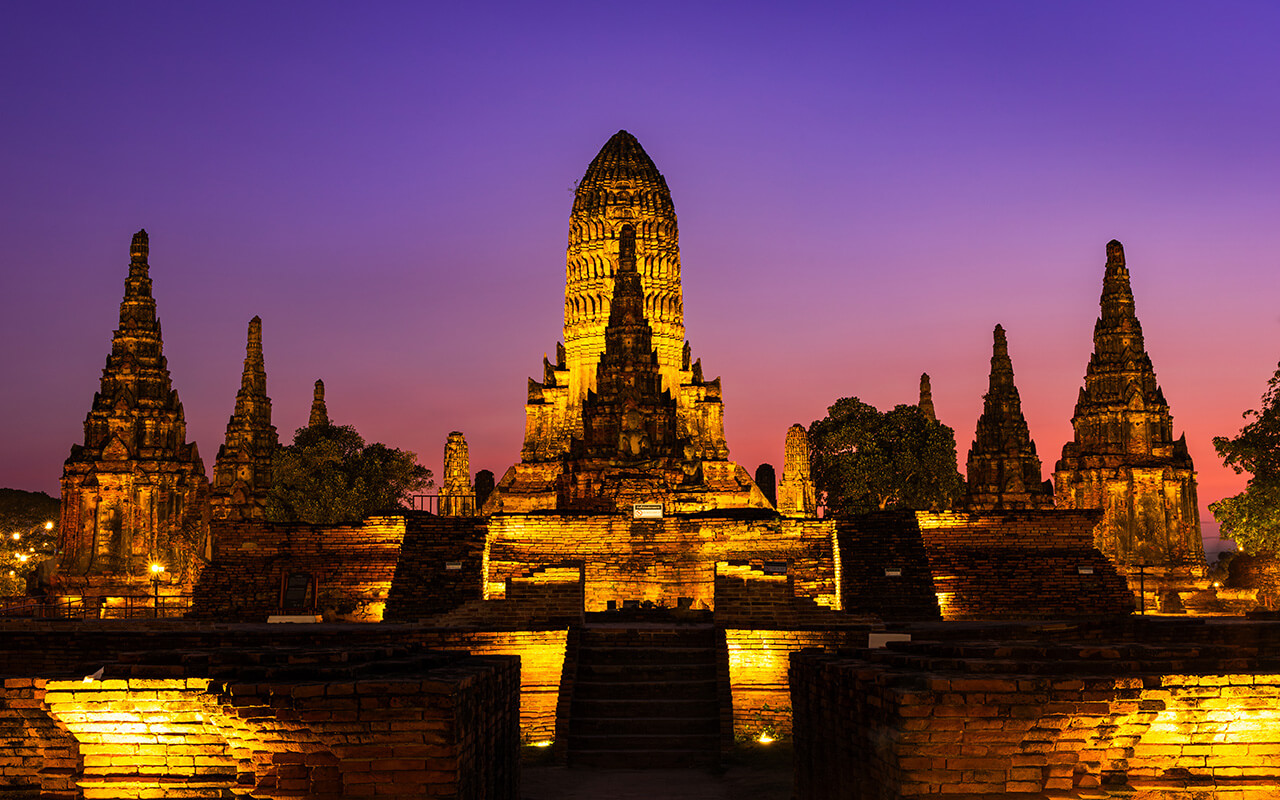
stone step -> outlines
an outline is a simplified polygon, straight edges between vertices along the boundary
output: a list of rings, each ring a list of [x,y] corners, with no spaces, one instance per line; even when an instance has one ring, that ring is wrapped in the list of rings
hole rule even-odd
[[[666,665],[715,664],[715,653],[712,648],[692,647],[649,647],[643,648],[603,646],[587,646],[579,643],[579,662],[585,664],[641,665],[645,666]]]
[[[716,699],[716,679],[712,678],[688,680],[672,679],[659,681],[591,680],[585,681],[579,678],[574,687],[574,698],[582,700],[630,700],[669,699],[673,700]]]
[[[627,732],[612,734],[579,735],[575,734],[570,737],[570,748],[575,751],[624,751],[643,752],[661,750],[670,750],[715,751],[719,745],[719,733],[685,734],[668,735],[637,732],[632,732],[628,728]]]
[[[670,679],[689,680],[715,680],[718,674],[715,662],[674,665],[651,665],[614,663],[604,664],[579,662],[576,680],[581,681],[659,682]]]
[[[717,766],[719,762],[718,752],[709,751],[664,749],[640,751],[597,750],[593,751],[574,750],[570,748],[568,762],[571,767],[582,766],[609,769],[680,769]]]
[[[705,699],[666,699],[662,698],[642,699],[582,699],[574,698],[570,712],[574,720],[587,718],[594,719],[620,718],[637,720],[649,718],[719,718],[719,703],[715,698]]]
[[[702,734],[719,735],[720,721],[717,717],[647,717],[642,719],[609,717],[611,718],[577,718],[573,720],[573,735],[591,736],[616,735],[620,729],[624,732],[657,736],[701,735]]]

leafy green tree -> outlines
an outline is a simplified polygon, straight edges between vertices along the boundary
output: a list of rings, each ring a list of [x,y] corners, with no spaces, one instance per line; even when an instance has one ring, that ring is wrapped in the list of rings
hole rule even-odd
[[[1209,508],[1220,525],[1222,533],[1235,540],[1239,549],[1244,553],[1280,552],[1280,367],[1269,381],[1260,409],[1245,411],[1243,417],[1249,421],[1234,438],[1214,437],[1213,443],[1219,457],[1238,474],[1247,472],[1252,475],[1244,492],[1212,503]]]
[[[965,491],[963,477],[958,473],[954,432],[948,427],[927,417],[917,405],[900,405],[884,413],[856,398],[842,398],[828,409],[828,416],[810,425],[811,466],[815,489],[828,515],[846,515],[893,509],[938,510],[952,507]]]
[[[24,595],[41,563],[54,557],[56,543],[60,504],[58,499],[41,492],[30,492],[0,487],[0,597]]]
[[[400,508],[407,497],[432,485],[432,472],[417,463],[415,453],[388,447],[381,443],[367,444],[352,426],[317,425],[297,429],[293,444],[278,448],[272,463],[272,484],[267,501],[267,518],[271,521],[332,525],[357,522],[374,513]]]

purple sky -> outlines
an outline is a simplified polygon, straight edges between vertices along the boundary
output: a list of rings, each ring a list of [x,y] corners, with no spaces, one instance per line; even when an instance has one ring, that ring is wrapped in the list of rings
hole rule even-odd
[[[502,473],[520,454],[526,381],[561,336],[565,247],[572,186],[600,147],[620,127],[634,132],[668,180],[680,218],[687,333],[709,376],[723,376],[730,455],[750,470],[764,460],[780,468],[786,426],[819,418],[836,398],[855,395],[881,408],[915,400],[919,372],[931,373],[938,416],[955,429],[963,463],[985,391],[993,325],[1004,324],[1026,415],[1048,474],[1060,453],[1091,348],[1107,240],[1124,242],[1149,355],[1197,466],[1206,537],[1214,548],[1217,530],[1204,506],[1244,485],[1214,457],[1210,437],[1235,434],[1280,359],[1280,102],[1280,7],[1273,3],[947,2],[790,4],[702,3],[7,3],[0,28],[0,231],[3,241],[0,485],[56,493],[63,460],[81,432],[117,320],[132,232],[145,226],[170,371],[209,471],[235,401],[248,318],[262,315],[269,391],[283,437],[306,422],[313,379],[326,380],[331,417],[372,439],[415,451],[438,476],[447,432],[466,432],[475,469]]]

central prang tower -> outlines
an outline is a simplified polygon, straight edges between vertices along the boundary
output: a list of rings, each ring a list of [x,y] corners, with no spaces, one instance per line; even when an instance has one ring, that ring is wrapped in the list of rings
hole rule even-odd
[[[578,185],[570,217],[567,254],[563,344],[557,345],[555,363],[544,357],[542,381],[529,379],[525,434],[520,461],[499,483],[490,510],[522,511],[570,508],[610,509],[628,502],[670,500],[673,511],[769,505],[744,470],[728,461],[719,378],[705,381],[700,361],[694,361],[685,336],[676,215],[667,183],[633,135],[621,130],[612,136],[592,161]],[[634,427],[642,417],[646,425],[670,413],[674,421],[660,426],[662,445],[607,453],[602,431],[623,420]],[[634,443],[648,440],[629,427]],[[634,386],[640,374],[652,375]],[[617,451],[617,440],[606,444]]]
[[[614,290],[614,270],[618,262],[621,231],[628,224],[634,230],[636,270],[640,276],[645,316],[652,330],[652,341],[664,382],[669,386],[677,386],[682,362],[685,337],[677,222],[671,195],[663,176],[634,136],[624,130],[613,135],[590,164],[576,190],[570,221],[567,253],[564,328],[565,365],[569,373],[569,406],[580,408],[588,390],[595,388],[596,366],[603,351]]]

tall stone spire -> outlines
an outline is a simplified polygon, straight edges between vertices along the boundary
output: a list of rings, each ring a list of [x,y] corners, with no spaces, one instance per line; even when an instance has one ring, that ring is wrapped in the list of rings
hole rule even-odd
[[[1059,508],[1100,508],[1106,512],[1096,531],[1098,547],[1120,565],[1139,563],[1200,567],[1204,559],[1199,521],[1194,470],[1183,436],[1173,439],[1170,409],[1158,384],[1136,313],[1123,246],[1115,239],[1107,244],[1100,316],[1094,326],[1094,348],[1073,415],[1074,440],[1066,444],[1055,471],[1056,500]]]
[[[786,435],[783,474],[777,488],[777,509],[780,514],[791,517],[813,517],[816,513],[816,502],[814,485],[811,474],[810,447],[807,432],[803,425],[796,423],[789,428]]]
[[[190,554],[191,546],[202,550],[207,544],[208,484],[196,445],[187,442],[182,404],[173,388],[165,357],[149,271],[149,239],[144,229],[132,236],[129,268],[120,309],[120,319],[93,403],[84,423],[84,443],[73,446],[62,477],[62,520],[59,545],[59,571],[68,574],[108,574],[122,577],[144,575],[150,563],[159,562],[175,572]]]
[[[261,318],[256,316],[249,323],[241,389],[237,394],[235,410],[227,425],[225,440],[215,461],[212,503],[214,519],[264,519],[266,498],[270,487],[272,461],[278,442],[277,432],[271,421],[271,402],[266,393],[266,381],[262,343]]]
[[[444,452],[444,475],[439,497],[439,515],[444,516],[473,516],[477,507],[476,500],[470,477],[469,450],[463,433],[458,431],[449,432]]]
[[[309,427],[326,426],[331,424],[327,411],[325,396],[325,388],[322,380],[317,379],[314,385],[313,398],[308,425]]]
[[[571,215],[566,270],[564,345],[558,346],[555,364],[544,358],[542,382],[529,380],[523,462],[552,462],[568,454],[571,441],[584,437],[582,408],[589,391],[596,389],[597,366],[602,356],[616,290],[614,277],[624,227],[632,231],[640,310],[648,325],[662,383],[678,404],[677,424],[681,436],[687,437],[699,458],[726,459],[729,453],[723,434],[723,415],[719,379],[704,381],[700,362],[692,361],[690,345],[685,341],[677,223],[670,192],[663,177],[633,135],[620,130],[602,147],[577,186]]]
[[[686,513],[717,508],[770,508],[770,504],[742,467],[727,460],[720,378],[707,380],[684,335],[677,229],[673,204],[664,178],[633,136],[621,130],[603,146],[577,187],[571,216],[566,271],[564,345],[557,345],[554,364],[544,355],[540,380],[528,379],[526,426],[520,461],[504,475],[484,508],[489,513],[563,509],[615,512],[632,502],[663,502],[670,510]]]
[[[636,263],[634,228],[628,224],[621,231],[618,263],[608,325],[605,334],[605,348],[597,364],[596,389],[589,392],[583,408],[585,454],[589,457],[624,461],[681,456],[683,448],[677,440],[676,403],[663,385],[658,356],[652,344],[652,331],[645,315],[645,300]]]
[[[677,225],[673,202],[664,178],[634,136],[622,129],[608,140],[588,167],[576,190],[571,216],[567,258],[564,339],[567,362],[570,407],[579,405],[594,385],[596,365],[604,348],[604,332],[609,319],[614,287],[611,267],[616,262],[622,228],[630,224],[635,236],[637,268],[642,288],[644,311],[650,323],[665,385],[674,390],[679,384],[684,328]]]
[[[1004,329],[998,324],[995,328],[988,391],[984,398],[984,408],[977,424],[974,441],[969,451],[967,465],[968,505],[971,510],[1040,509],[1053,507],[1052,485],[1042,481],[1041,465],[1021,407]]]
[[[919,399],[918,406],[929,420],[936,422],[937,419],[932,397],[930,377],[927,373],[922,373],[920,378]]]

